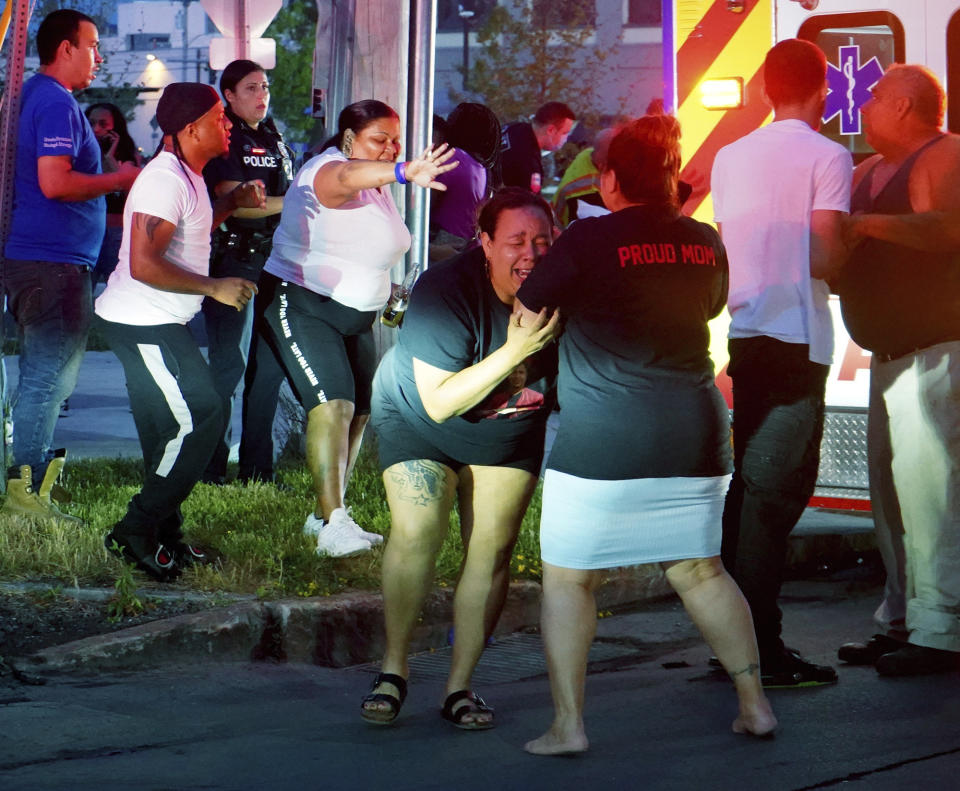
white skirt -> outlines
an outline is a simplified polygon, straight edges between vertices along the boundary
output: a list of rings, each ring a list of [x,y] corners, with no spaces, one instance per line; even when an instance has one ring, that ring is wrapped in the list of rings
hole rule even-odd
[[[731,476],[654,478],[619,480],[586,479],[548,469],[544,481],[540,539],[542,560],[555,566],[576,569],[601,569],[655,562],[712,557],[720,554],[724,502]]]

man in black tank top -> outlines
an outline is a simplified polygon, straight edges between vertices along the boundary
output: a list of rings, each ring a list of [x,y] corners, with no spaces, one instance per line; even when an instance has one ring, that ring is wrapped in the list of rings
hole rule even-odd
[[[873,352],[868,440],[871,490],[877,533],[888,577],[884,601],[874,618],[889,630],[864,644],[851,643],[840,648],[839,658],[855,663],[874,663],[881,675],[912,675],[960,670],[960,411],[960,137],[941,132],[945,95],[935,76],[923,67],[895,64],[874,87],[872,99],[862,108],[868,141],[878,153],[857,167],[847,237],[852,249],[850,261],[834,286],[841,299],[844,321],[854,341]]]

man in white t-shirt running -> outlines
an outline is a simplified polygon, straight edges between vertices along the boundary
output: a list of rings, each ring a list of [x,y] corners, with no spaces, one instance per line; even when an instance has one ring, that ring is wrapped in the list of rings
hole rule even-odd
[[[266,202],[263,182],[245,182],[211,205],[201,172],[209,160],[228,151],[230,123],[215,89],[203,84],[175,83],[167,86],[157,106],[157,121],[164,135],[162,148],[137,179],[126,202],[119,261],[94,309],[111,347],[124,366],[132,410],[144,456],[145,477],[142,489],[131,499],[126,514],[105,538],[105,546],[159,581],[174,579],[185,565],[205,561],[204,554],[182,540],[180,507],[202,474],[222,431],[222,402],[215,389],[209,369],[186,325],[207,297],[241,310],[257,291],[254,282],[236,277],[208,278],[211,231],[238,207],[262,208]]]
[[[716,158],[711,183],[717,221],[729,256],[730,374],[733,381],[735,470],[724,511],[722,559],[750,603],[758,640],[762,681],[766,687],[813,686],[837,681],[834,668],[809,663],[781,640],[781,613],[777,605],[789,535],[812,494],[816,482],[823,425],[825,385],[833,350],[833,328],[827,302],[830,291],[825,281],[844,258],[840,222],[849,209],[852,160],[847,150],[817,133],[827,93],[825,56],[814,44],[791,38],[770,49],[764,62],[764,94],[774,110],[774,121],[720,150]]]

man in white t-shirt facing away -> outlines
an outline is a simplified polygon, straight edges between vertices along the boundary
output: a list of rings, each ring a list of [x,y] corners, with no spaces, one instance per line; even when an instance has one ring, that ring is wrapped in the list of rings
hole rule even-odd
[[[201,172],[208,161],[228,151],[230,123],[215,89],[208,85],[177,82],[166,87],[157,107],[157,122],[164,135],[161,149],[136,180],[125,205],[119,263],[94,307],[104,334],[123,365],[134,418],[144,456],[145,477],[142,489],[130,501],[127,512],[106,537],[105,546],[159,581],[174,579],[186,565],[205,561],[203,553],[183,541],[180,507],[200,478],[222,431],[222,405],[207,365],[186,325],[199,310],[204,296],[241,310],[257,291],[254,282],[237,277],[209,278],[211,231],[238,207],[264,208],[265,196],[263,182],[245,182],[211,205]]]
[[[729,258],[730,361],[728,371],[733,380],[735,469],[724,511],[722,559],[750,603],[758,640],[762,681],[766,687],[798,687],[833,683],[838,679],[833,668],[808,662],[781,640],[781,613],[777,605],[789,536],[815,488],[823,427],[825,385],[834,345],[826,279],[835,273],[844,256],[840,224],[848,211],[853,162],[848,150],[817,133],[828,89],[826,57],[813,43],[790,38],[769,50],[763,68],[765,97],[774,109],[774,121],[718,151],[711,178],[716,218]]]

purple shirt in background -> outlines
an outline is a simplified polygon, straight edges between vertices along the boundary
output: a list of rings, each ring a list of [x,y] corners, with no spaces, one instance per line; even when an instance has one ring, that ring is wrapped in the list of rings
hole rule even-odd
[[[484,167],[466,152],[460,149],[454,149],[454,154],[450,161],[458,161],[460,166],[438,176],[437,180],[447,187],[447,192],[434,191],[431,196],[431,223],[453,235],[469,240],[475,236],[478,208],[486,196],[487,175]]]

